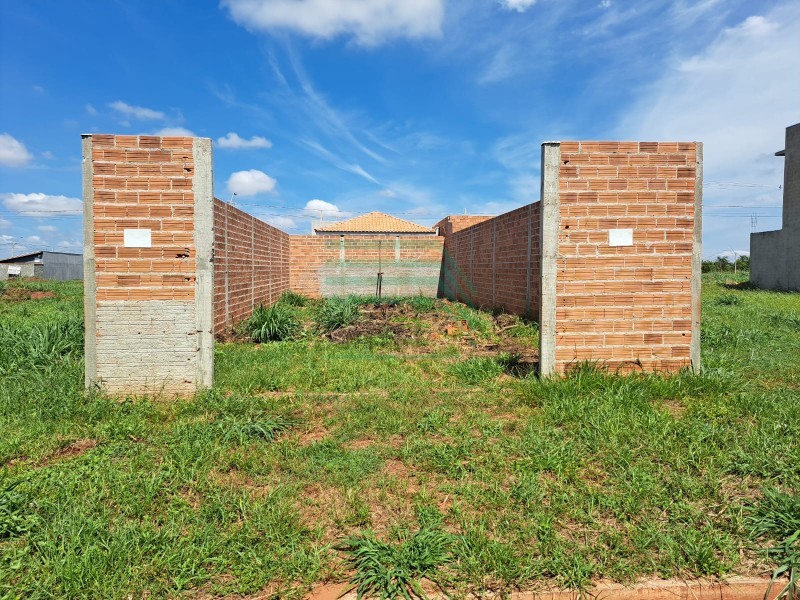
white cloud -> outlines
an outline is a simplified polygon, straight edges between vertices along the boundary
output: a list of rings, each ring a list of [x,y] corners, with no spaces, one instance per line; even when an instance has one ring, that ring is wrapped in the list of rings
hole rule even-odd
[[[276,180],[260,170],[251,169],[251,170],[235,172],[229,177],[227,184],[229,191],[239,196],[252,196],[261,193],[270,193],[274,191],[277,183]]]
[[[44,217],[58,215],[80,215],[82,211],[82,203],[80,199],[61,195],[49,195],[42,193],[23,194],[19,193],[0,194],[0,198],[8,209],[24,216]]]
[[[280,229],[287,230],[297,229],[297,224],[295,220],[290,217],[282,216],[272,216],[264,218],[266,222]]]
[[[98,112],[97,110],[94,106],[90,104],[86,104],[85,107],[86,112],[90,115],[95,116],[99,113]]]
[[[254,136],[248,140],[239,136],[236,132],[230,132],[225,136],[218,138],[217,143],[220,148],[233,149],[260,148],[268,148],[272,147],[272,143],[266,138],[258,136]]]
[[[11,225],[10,221],[7,220],[0,217],[0,228],[6,228],[10,226]]]
[[[759,229],[777,229],[781,220],[766,215],[780,215],[780,209],[772,211],[722,208],[712,210],[715,205],[739,205],[747,207],[762,205],[781,205],[781,192],[776,188],[782,183],[784,160],[773,156],[775,151],[784,148],[785,127],[800,121],[800,77],[795,76],[800,70],[800,4],[790,3],[763,15],[750,16],[737,26],[723,30],[715,40],[695,55],[679,60],[643,94],[627,113],[617,130],[619,138],[690,141],[704,142],[704,254],[711,255],[735,247],[748,247],[751,211],[759,213]],[[742,212],[741,219],[715,216]]]
[[[43,243],[44,241],[41,237],[34,235],[25,238],[25,241],[30,244],[39,245]]]
[[[0,135],[0,165],[14,167],[20,167],[25,165],[32,160],[33,156],[27,149],[24,144],[20,142],[8,133],[4,133]]]
[[[153,133],[153,135],[165,137],[196,137],[196,134],[190,130],[186,128],[180,127],[165,127]]]
[[[57,227],[50,225],[42,225],[37,227],[37,230],[44,232],[55,232],[59,229]]]
[[[344,216],[345,214],[334,204],[318,199],[314,199],[307,202],[303,211],[305,215],[315,218],[336,217]]]
[[[79,240],[61,240],[57,245],[59,248],[66,249],[83,248],[83,242]]]
[[[523,12],[525,11],[536,3],[536,0],[500,0],[500,4],[505,8],[509,10],[513,10],[519,12]]]
[[[390,198],[394,198],[398,195],[397,194],[394,190],[390,189],[386,189],[379,191],[378,194],[383,197]]]
[[[119,100],[109,104],[109,107],[126,117],[129,117],[138,120],[162,120],[166,118],[165,114],[163,112],[143,107],[131,105],[120,100]]]
[[[41,153],[42,157],[48,160],[51,160],[55,158],[54,154],[50,151],[45,151]]]
[[[234,21],[250,30],[269,31],[276,29],[287,29],[312,37],[328,39],[341,35],[351,35],[362,45],[376,45],[393,38],[422,38],[439,36],[444,15],[444,0],[223,0],[223,5],[227,7]]]

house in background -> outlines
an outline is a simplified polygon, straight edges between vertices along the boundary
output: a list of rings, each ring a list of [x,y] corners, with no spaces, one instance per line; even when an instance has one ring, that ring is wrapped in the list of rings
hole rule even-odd
[[[295,273],[310,273],[319,291],[311,294],[325,296],[355,294],[359,295],[388,294],[397,296],[420,295],[435,296],[439,279],[443,241],[435,229],[379,212],[372,212],[339,222],[314,225],[314,236],[296,236],[292,251],[303,266],[297,265]]]
[[[424,226],[380,212],[375,211],[360,216],[327,225],[318,224],[314,226],[315,235],[325,235],[329,236],[338,235],[388,235],[411,236],[437,236],[437,230]]]
[[[52,280],[83,280],[83,258],[82,254],[54,252],[44,250],[3,259],[0,259],[0,280],[18,277],[34,277]]]
[[[750,282],[759,288],[782,290],[800,290],[800,123],[787,127],[785,149],[775,154],[785,158],[784,171],[782,230],[752,233],[750,240]]]

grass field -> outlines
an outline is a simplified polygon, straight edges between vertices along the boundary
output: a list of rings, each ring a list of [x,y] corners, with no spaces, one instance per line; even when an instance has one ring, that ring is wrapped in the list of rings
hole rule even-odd
[[[0,593],[25,597],[109,597],[268,593],[277,598],[300,597],[317,583],[346,580],[382,555],[406,566],[411,576],[426,575],[453,591],[529,589],[554,585],[582,588],[601,578],[630,583],[642,577],[685,577],[769,573],[782,558],[764,556],[758,549],[775,543],[768,533],[754,541],[776,514],[800,519],[800,294],[771,293],[725,284],[723,276],[704,275],[703,374],[618,376],[586,366],[564,380],[540,380],[529,373],[526,348],[536,347],[536,327],[448,303],[407,302],[329,336],[308,330],[319,306],[290,307],[297,324],[292,341],[217,344],[215,388],[190,400],[134,398],[114,399],[83,393],[81,284],[7,284],[0,305]],[[57,297],[26,299],[26,291],[53,292]],[[467,331],[448,336],[448,323]]]

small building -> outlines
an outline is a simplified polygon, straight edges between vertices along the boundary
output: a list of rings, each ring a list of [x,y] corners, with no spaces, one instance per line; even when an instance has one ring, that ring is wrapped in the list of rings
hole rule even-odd
[[[8,258],[0,259],[0,280],[19,277],[34,277],[52,280],[83,280],[83,258],[82,254],[55,252],[43,250],[37,252],[29,253]]]
[[[369,213],[328,225],[315,225],[314,229],[315,235],[372,235],[417,236],[435,236],[437,233],[435,229],[419,225],[410,221],[398,218],[381,212],[374,211]]]
[[[752,233],[750,240],[750,282],[759,288],[782,290],[800,290],[800,123],[787,127],[785,149],[777,152],[775,156],[784,157],[783,214],[781,230]]]

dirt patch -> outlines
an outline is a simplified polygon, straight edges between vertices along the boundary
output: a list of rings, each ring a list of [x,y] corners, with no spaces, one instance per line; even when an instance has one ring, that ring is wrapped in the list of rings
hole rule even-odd
[[[680,419],[686,411],[686,406],[679,401],[672,399],[662,401],[661,405],[670,415],[677,419]]]
[[[300,434],[298,442],[300,446],[307,446],[321,441],[328,436],[329,432],[325,427],[318,427],[307,431]]]
[[[29,300],[37,300],[49,298],[55,298],[56,294],[50,291],[35,291],[29,293]]]
[[[41,462],[42,466],[49,465],[64,460],[73,459],[84,454],[84,453],[98,445],[98,441],[93,439],[81,439],[60,448],[46,457]]]
[[[405,437],[400,435],[395,435],[380,439],[372,437],[360,438],[346,443],[342,446],[350,450],[363,450],[378,445],[388,447],[394,449],[400,448],[405,442]]]
[[[327,335],[328,339],[335,343],[339,343],[351,341],[360,337],[373,336],[383,336],[390,335],[396,339],[412,339],[410,324],[391,322],[380,320],[364,319],[352,325],[335,330]]]
[[[9,302],[22,302],[32,300],[38,300],[57,297],[56,294],[51,291],[34,291],[28,290],[22,287],[12,286],[8,286],[0,295],[0,299]]]
[[[316,587],[306,596],[306,600],[338,600],[350,586],[350,584],[344,583],[329,583]]]

